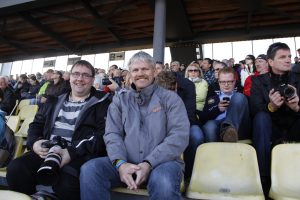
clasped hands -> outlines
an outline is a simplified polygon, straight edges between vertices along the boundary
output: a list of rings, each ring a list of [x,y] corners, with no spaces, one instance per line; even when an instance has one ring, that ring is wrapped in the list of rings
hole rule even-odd
[[[125,163],[120,166],[118,170],[119,172],[121,181],[125,183],[126,184],[128,189],[132,190],[137,191],[141,184],[145,182],[147,179],[151,170],[151,166],[147,163],[146,162],[142,162],[137,165],[129,163]],[[133,176],[135,175],[136,176],[135,180],[134,180]]]

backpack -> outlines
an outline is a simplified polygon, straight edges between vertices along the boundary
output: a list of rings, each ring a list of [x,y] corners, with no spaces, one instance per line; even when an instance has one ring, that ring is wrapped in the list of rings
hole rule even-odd
[[[14,135],[14,132],[7,126],[5,118],[5,112],[1,111],[0,112],[0,167],[6,167],[13,158],[14,157],[16,142]]]

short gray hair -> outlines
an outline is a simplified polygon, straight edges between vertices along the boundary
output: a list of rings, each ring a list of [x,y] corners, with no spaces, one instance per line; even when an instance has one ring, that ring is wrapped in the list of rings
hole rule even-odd
[[[139,52],[133,55],[130,59],[128,63],[128,67],[130,71],[131,67],[131,65],[136,62],[139,61],[145,62],[149,64],[154,70],[155,66],[155,62],[152,56],[147,53],[143,51],[139,51]]]

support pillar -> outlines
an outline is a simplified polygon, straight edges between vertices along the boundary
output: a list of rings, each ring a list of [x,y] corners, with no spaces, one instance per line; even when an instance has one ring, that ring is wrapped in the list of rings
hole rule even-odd
[[[155,8],[154,25],[153,44],[153,56],[155,61],[159,61],[164,63],[164,51],[165,47],[166,27],[166,0],[155,0]]]

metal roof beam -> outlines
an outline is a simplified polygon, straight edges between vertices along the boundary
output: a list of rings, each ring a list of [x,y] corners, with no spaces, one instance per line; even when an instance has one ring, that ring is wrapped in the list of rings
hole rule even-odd
[[[48,26],[43,24],[39,21],[31,16],[28,12],[21,12],[20,15],[22,18],[31,24],[35,27],[40,31],[47,35],[56,41],[63,46],[63,47],[72,52],[73,50],[72,45],[67,42],[61,35],[55,32],[49,27]]]
[[[110,28],[110,24],[100,16],[98,12],[95,8],[91,6],[89,2],[86,0],[81,0],[81,1],[84,6],[92,15],[93,16],[96,18],[96,23],[99,25],[112,35],[112,36],[119,44],[121,41],[121,40],[117,34]]]

